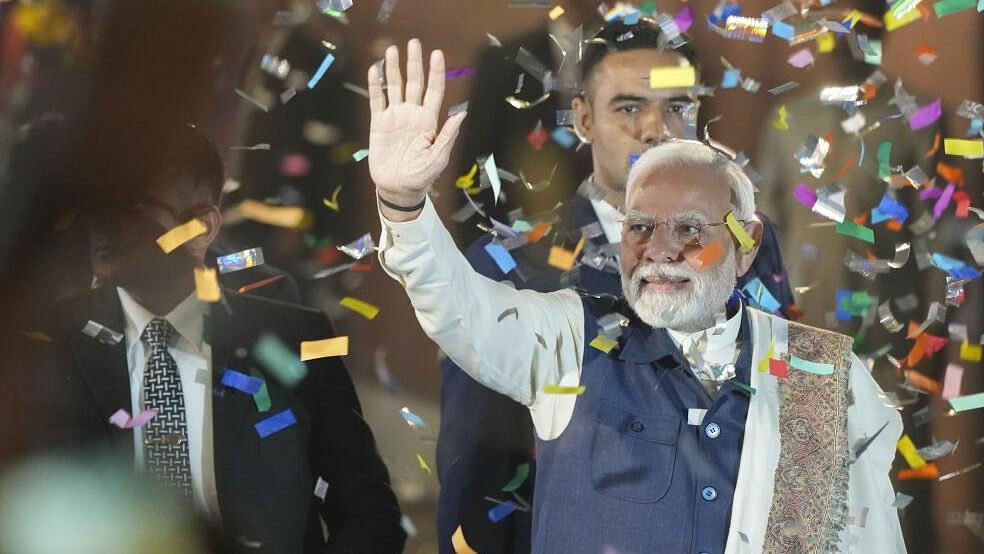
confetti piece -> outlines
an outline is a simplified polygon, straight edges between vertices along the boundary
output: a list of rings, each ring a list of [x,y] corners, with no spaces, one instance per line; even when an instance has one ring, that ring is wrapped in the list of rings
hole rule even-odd
[[[493,523],[497,523],[515,511],[518,507],[517,505],[511,502],[505,502],[492,507],[488,512],[488,518]]]
[[[195,218],[186,222],[171,229],[156,239],[158,245],[165,254],[168,254],[187,242],[206,233],[208,229],[201,220]]]
[[[584,393],[587,387],[583,386],[563,386],[550,384],[546,384],[543,389],[544,393],[549,394],[569,394],[580,395]],[[592,346],[594,346],[595,341],[592,341]],[[603,335],[599,335],[600,338]]]
[[[724,35],[731,39],[738,40],[745,40],[758,43],[764,42],[764,39],[768,31],[769,24],[769,20],[762,18],[753,18],[737,16],[729,16],[725,21]]]
[[[774,95],[778,95],[788,91],[800,87],[799,83],[796,81],[790,81],[767,90],[769,93]],[[787,126],[788,129],[788,123]]]
[[[338,198],[340,192],[342,188],[340,184],[333,192],[331,200],[329,200],[326,198],[322,198],[322,201],[325,206],[334,211],[339,212],[340,208]]]
[[[926,105],[921,107],[913,114],[908,119],[911,130],[918,130],[926,127],[936,122],[940,118],[942,111],[941,99],[939,98],[934,101]]]
[[[755,241],[748,233],[734,215],[734,211],[732,209],[727,215],[725,221],[728,228],[739,243],[740,246],[743,252],[748,253],[752,251],[755,245]]]
[[[316,482],[314,490],[314,495],[324,503],[326,497],[329,486],[328,482],[319,476]]]
[[[748,385],[742,382],[737,379],[732,379],[731,381],[734,385],[736,387],[744,392],[750,396],[748,397],[754,396],[757,392],[755,388]]]
[[[337,246],[338,250],[356,260],[362,259],[374,251],[376,247],[370,233],[365,233],[363,236],[345,245]]]
[[[777,119],[773,120],[772,123],[773,127],[778,130],[789,130],[789,125],[787,119],[788,114],[787,109],[785,105],[781,105],[777,110]]]
[[[562,16],[565,12],[564,8],[558,5],[552,8],[548,13],[549,20],[555,20]]]
[[[937,17],[940,18],[967,10],[971,9],[975,7],[975,0],[943,0],[933,4],[934,11]]]
[[[462,526],[461,528],[460,524],[452,536],[452,545],[456,554],[478,554],[475,550],[468,545],[463,533]]]
[[[368,320],[374,319],[379,314],[379,308],[373,305],[352,297],[344,297],[339,303],[340,305],[358,313]]]
[[[501,490],[504,492],[513,492],[519,489],[519,488],[528,478],[530,470],[530,464],[526,462],[517,466],[514,475],[506,485]]]
[[[360,162],[369,156],[369,149],[360,149],[352,154],[352,157],[355,162]]]
[[[950,405],[956,412],[960,412],[970,410],[984,408],[984,393],[977,393],[970,395],[962,396],[949,399]]]
[[[121,429],[129,429],[142,427],[144,425],[158,414],[158,410],[154,409],[144,410],[135,416],[131,418],[128,412],[124,409],[120,409],[110,417],[108,421]]]
[[[911,439],[907,434],[903,434],[897,444],[897,448],[908,464],[911,469],[919,469],[925,467],[927,463],[918,453]]]
[[[427,426],[424,420],[418,415],[412,412],[408,407],[404,406],[400,411],[400,415],[402,416],[409,426],[417,428],[422,430],[426,430]]]
[[[804,183],[800,183],[794,191],[793,195],[796,199],[798,201],[806,207],[811,209],[817,203],[817,197],[814,191]]]
[[[316,71],[307,84],[307,88],[311,89],[315,88],[329,68],[331,67],[335,60],[334,54],[328,52]]]
[[[262,384],[260,388],[253,396],[254,403],[258,412],[265,413],[269,411],[272,406],[272,401],[270,397],[266,381],[262,379],[262,373],[255,368],[250,371],[251,376],[260,380]]]
[[[793,67],[798,68],[804,68],[814,64],[814,57],[811,50],[807,47],[796,52],[787,58],[787,63]]]
[[[501,189],[501,183],[498,170],[494,158],[494,154],[491,154],[485,159],[483,167],[488,178],[493,192],[494,203],[497,203]]]
[[[123,334],[108,328],[89,319],[82,330],[82,333],[98,341],[103,344],[113,346],[120,343],[125,338]]]
[[[980,345],[976,345],[969,343],[969,341],[965,339],[961,344],[960,351],[960,359],[964,361],[976,362],[980,362],[982,358],[982,351],[984,348]]]
[[[980,461],[969,466],[959,470],[940,476],[937,480],[941,482],[949,479],[980,468],[983,465]],[[979,527],[980,523],[975,524]]]
[[[944,138],[944,153],[948,155],[960,156],[973,159],[984,157],[984,140],[979,139],[973,140],[969,139],[949,138]]]
[[[730,68],[726,69],[722,77],[722,80],[720,85],[722,89],[729,89],[736,88],[741,82],[741,70]]]
[[[673,19],[681,33],[685,33],[693,24],[693,12],[690,6],[686,5],[674,15]]]
[[[790,24],[780,21],[774,21],[772,24],[772,34],[786,40],[792,40],[795,35],[795,28]]]
[[[790,355],[789,360],[789,366],[807,372],[819,375],[829,375],[833,374],[834,368],[833,364],[821,363],[802,359],[794,355]]]
[[[509,96],[504,99],[508,104],[517,109],[521,109],[523,110],[532,108],[546,101],[550,97],[551,91],[546,92],[540,97],[534,100],[530,101],[519,98],[515,96]]]
[[[874,234],[873,230],[862,225],[859,225],[851,221],[846,220],[837,224],[835,228],[837,233],[859,239],[869,243],[874,244]]]
[[[249,102],[259,109],[264,112],[269,112],[270,108],[265,104],[254,98],[245,92],[235,87],[234,92],[240,97]]]
[[[759,278],[756,277],[746,283],[743,289],[747,294],[749,301],[753,307],[756,307],[770,313],[774,313],[780,309],[781,305],[778,301],[765,286]]]
[[[255,200],[247,199],[242,202],[239,207],[240,213],[246,218],[257,222],[275,226],[290,228],[297,228],[303,225],[307,218],[306,212],[303,208],[295,206],[272,206]]]
[[[308,371],[307,365],[275,335],[267,333],[260,336],[253,347],[253,355],[282,385],[292,388],[306,376]]]
[[[694,86],[696,82],[696,73],[693,66],[674,67],[668,66],[666,67],[653,67],[650,71],[650,88],[655,89],[690,87]]]
[[[701,249],[693,258],[697,263],[697,269],[702,270],[706,269],[714,265],[726,253],[719,240],[716,240]]]
[[[227,368],[223,373],[221,380],[221,384],[248,394],[253,395],[257,394],[265,383],[260,379],[255,378],[232,369]]]
[[[919,469],[910,469],[908,468],[899,470],[897,476],[899,480],[921,480],[938,479],[939,474],[938,468],[935,463],[930,463]]]
[[[617,341],[605,335],[597,335],[589,344],[589,345],[607,354],[618,345]]]
[[[817,48],[820,53],[827,53],[831,52],[835,49],[836,43],[833,33],[827,32],[821,34],[816,37]]]
[[[573,251],[569,251],[560,246],[552,246],[549,253],[548,260],[549,265],[565,271],[572,269],[575,264],[577,258],[584,246],[586,236],[583,235]]]
[[[770,374],[778,378],[788,378],[789,366],[785,360],[770,358],[768,361]]]
[[[509,252],[501,244],[493,243],[488,243],[484,248],[496,264],[503,274],[507,274],[518,266]]]
[[[204,267],[194,267],[194,278],[197,298],[204,302],[218,302],[221,298],[221,293],[217,277],[218,273],[216,269]]]
[[[326,339],[310,341],[302,341],[300,344],[300,359],[302,362],[314,359],[349,355],[349,336],[340,336]]]
[[[693,425],[700,426],[708,410],[704,409],[690,408],[688,410],[688,425]]]
[[[420,468],[426,471],[429,475],[433,475],[432,472],[427,463],[421,454],[417,453],[416,455],[418,462]]]
[[[279,274],[274,276],[240,287],[237,292],[244,294],[271,284],[285,278],[287,274]]]
[[[883,18],[886,31],[891,32],[919,20],[921,16],[919,11],[915,10],[910,10],[900,18],[896,17],[894,13],[890,10],[885,12],[884,18]]]
[[[254,426],[260,438],[265,438],[296,423],[296,418],[291,409],[287,409],[258,422]]]
[[[221,274],[229,273],[265,264],[262,247],[257,247],[217,257],[216,261],[218,269]]]

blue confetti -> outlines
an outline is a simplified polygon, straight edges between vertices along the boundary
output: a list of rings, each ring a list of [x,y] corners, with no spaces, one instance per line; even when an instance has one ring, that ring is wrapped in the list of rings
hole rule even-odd
[[[743,289],[752,305],[770,313],[774,313],[780,309],[781,305],[771,293],[764,285],[760,279],[756,277],[745,284]]]
[[[551,138],[563,148],[568,149],[575,145],[577,138],[569,128],[563,127],[556,127],[551,133]]]
[[[852,291],[845,289],[838,289],[835,293],[835,298],[836,316],[839,321],[847,321],[851,320],[852,316],[848,309],[848,305],[852,295]]]
[[[741,70],[737,69],[726,69],[723,75],[721,85],[720,85],[722,89],[729,89],[737,87],[741,80]]]
[[[254,426],[260,438],[264,438],[296,423],[297,421],[293,413],[289,408],[278,413],[255,424]]]
[[[638,24],[641,16],[641,12],[637,11],[632,11],[624,16],[623,21],[625,25],[633,25]]]
[[[628,160],[629,158],[629,167],[631,168],[637,162],[640,157],[640,154],[630,154]]]
[[[793,26],[781,21],[774,21],[772,27],[772,34],[786,40],[792,40],[795,35],[795,30]]]
[[[981,272],[959,260],[937,253],[932,253],[932,259],[933,265],[945,272],[952,278],[957,280],[972,279],[978,278],[982,276]]]
[[[311,78],[307,84],[307,89],[313,89],[318,83],[333,63],[335,59],[332,53],[328,53],[315,73]]]
[[[504,247],[499,244],[494,243],[490,243],[484,246],[486,251],[493,259],[503,274],[507,274],[517,266],[515,261],[509,252]]]
[[[518,507],[517,505],[511,502],[505,502],[492,507],[488,512],[488,517],[491,522],[497,523],[515,511]]]
[[[231,369],[225,369],[221,380],[221,384],[251,395],[257,394],[264,384],[262,380],[250,376]]]

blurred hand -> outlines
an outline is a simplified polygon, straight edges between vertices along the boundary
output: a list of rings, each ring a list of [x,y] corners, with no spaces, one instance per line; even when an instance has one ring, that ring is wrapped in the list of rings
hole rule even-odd
[[[371,66],[368,71],[368,83],[371,117],[368,161],[371,177],[381,198],[401,206],[414,206],[424,199],[429,188],[448,164],[451,150],[465,116],[463,112],[449,118],[438,133],[438,121],[442,106],[445,87],[445,64],[443,54],[439,49],[431,53],[428,80],[425,92],[420,40],[413,39],[408,42],[407,79],[405,92],[400,71],[399,52],[395,45],[388,48],[385,53],[386,95],[382,89],[382,79],[378,65]],[[384,217],[393,212],[384,208]]]

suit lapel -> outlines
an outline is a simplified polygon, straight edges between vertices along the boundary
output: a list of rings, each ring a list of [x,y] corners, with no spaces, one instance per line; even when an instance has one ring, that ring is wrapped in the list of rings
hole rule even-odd
[[[74,364],[89,390],[107,433],[128,438],[132,448],[132,433],[119,429],[108,422],[109,417],[121,408],[133,413],[131,402],[130,379],[126,357],[126,343],[124,339],[115,345],[105,344],[80,332],[86,320],[91,320],[115,331],[122,333],[124,325],[122,309],[114,289],[96,291],[90,304],[87,317],[82,317],[79,331],[69,339]]]

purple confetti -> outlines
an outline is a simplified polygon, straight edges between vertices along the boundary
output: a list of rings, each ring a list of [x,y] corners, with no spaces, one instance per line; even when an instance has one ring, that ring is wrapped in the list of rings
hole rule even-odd
[[[934,218],[939,219],[949,205],[955,189],[954,183],[949,183],[940,196],[934,206],[933,212]]]
[[[802,204],[808,208],[812,208],[817,201],[817,196],[813,190],[803,183],[800,183],[794,191],[793,194],[796,199]]]
[[[942,110],[940,97],[934,101],[918,109],[909,120],[909,125],[912,130],[918,130],[928,126],[936,122],[941,116]]]
[[[674,20],[681,33],[687,31],[692,26],[693,20],[693,12],[690,6],[686,6],[674,15]]]
[[[473,77],[475,74],[475,69],[471,67],[463,67],[459,68],[451,68],[446,70],[445,76],[445,80],[448,81],[459,78],[464,78]]]

